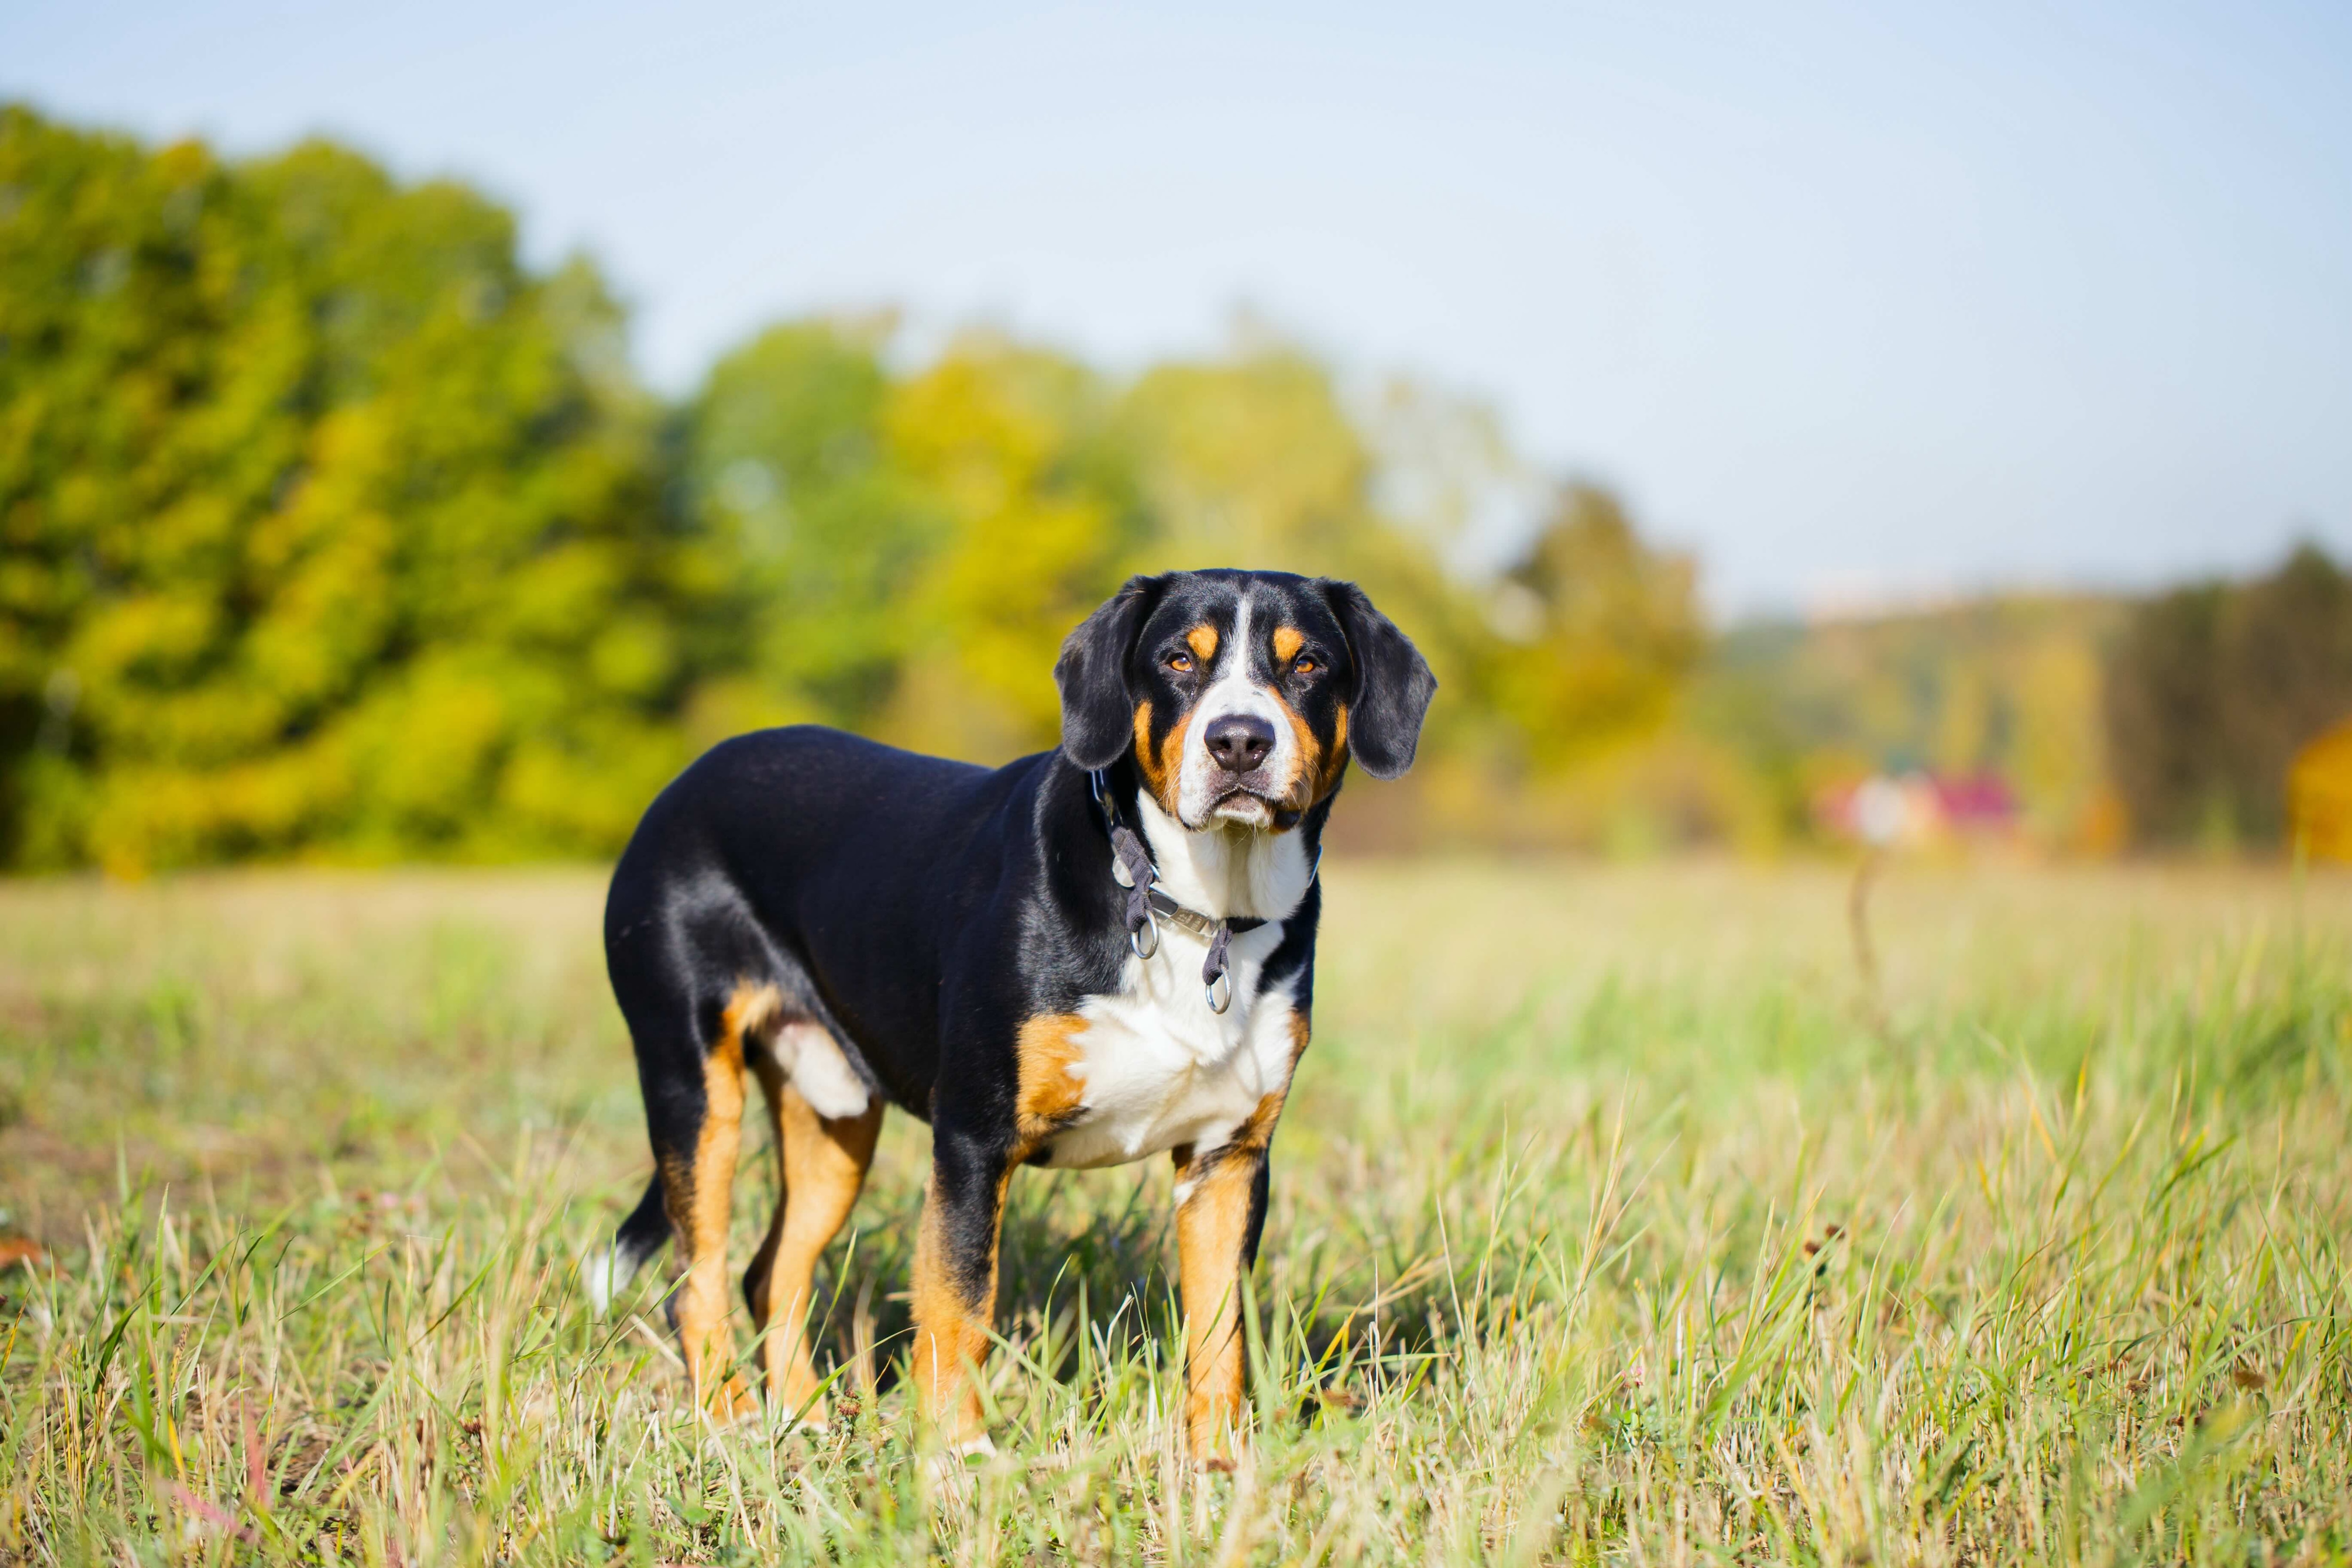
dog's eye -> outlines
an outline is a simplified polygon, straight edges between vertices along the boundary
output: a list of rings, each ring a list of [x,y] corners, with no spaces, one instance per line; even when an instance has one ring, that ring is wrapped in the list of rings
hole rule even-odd
[[[1170,653],[1165,661],[1169,668],[1179,673],[1189,672],[1193,668],[1194,661],[1189,654],[1181,651]]]
[[[1311,656],[1301,656],[1293,661],[1292,669],[1295,674],[1312,674],[1318,670],[1321,667],[1318,661]]]

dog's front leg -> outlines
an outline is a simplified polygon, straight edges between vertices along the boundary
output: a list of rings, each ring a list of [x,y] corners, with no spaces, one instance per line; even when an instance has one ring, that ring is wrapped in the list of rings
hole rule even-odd
[[[1186,1321],[1189,1442],[1194,1458],[1213,1468],[1231,1468],[1235,1442],[1242,1436],[1246,1380],[1246,1351],[1242,1299],[1244,1278],[1253,1266],[1265,1215],[1268,1185],[1268,1142],[1280,1100],[1272,1096],[1237,1140],[1200,1154],[1188,1146],[1176,1149],[1177,1230],[1182,1308]]]
[[[979,1383],[992,1330],[1002,1211],[1013,1160],[999,1142],[956,1126],[944,1116],[935,1125],[932,1169],[913,1265],[914,1341],[912,1371],[924,1416],[952,1448],[970,1452],[988,1447]]]

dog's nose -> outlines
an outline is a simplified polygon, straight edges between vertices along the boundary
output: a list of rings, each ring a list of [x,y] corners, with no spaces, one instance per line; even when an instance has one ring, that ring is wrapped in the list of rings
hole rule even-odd
[[[1275,744],[1275,731],[1270,722],[1255,715],[1231,714],[1213,721],[1205,732],[1205,744],[1222,770],[1234,773],[1247,773],[1261,764]]]

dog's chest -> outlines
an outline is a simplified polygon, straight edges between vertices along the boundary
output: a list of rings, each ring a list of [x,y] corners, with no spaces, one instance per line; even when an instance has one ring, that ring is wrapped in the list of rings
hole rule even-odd
[[[1194,985],[1154,984],[1143,965],[1130,963],[1130,986],[1118,994],[1087,998],[1078,1009],[1087,1026],[1072,1037],[1076,1051],[1068,1069],[1081,1089],[1077,1108],[1042,1151],[1042,1163],[1060,1167],[1087,1167],[1123,1163],[1182,1145],[1212,1149],[1229,1140],[1268,1096],[1286,1089],[1300,1037],[1287,986],[1255,994],[1255,974],[1237,975],[1236,996],[1227,1015],[1213,1014]],[[1171,971],[1184,968],[1181,961],[1149,967]]]

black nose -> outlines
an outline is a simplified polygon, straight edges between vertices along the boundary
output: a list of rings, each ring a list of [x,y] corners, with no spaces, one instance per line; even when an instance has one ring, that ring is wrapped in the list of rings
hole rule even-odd
[[[1255,715],[1234,714],[1217,719],[1208,728],[1204,736],[1207,748],[1222,770],[1241,774],[1257,768],[1273,748],[1276,731],[1268,721]]]

